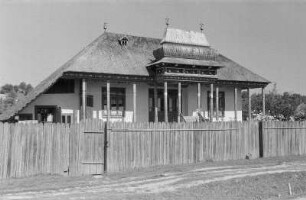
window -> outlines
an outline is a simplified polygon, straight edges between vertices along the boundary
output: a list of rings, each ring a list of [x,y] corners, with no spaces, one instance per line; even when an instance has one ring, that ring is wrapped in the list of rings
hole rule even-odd
[[[62,117],[62,123],[66,123],[71,124],[72,122],[72,114],[63,114]]]
[[[219,117],[224,117],[225,115],[225,92],[219,92]],[[216,117],[216,92],[213,92],[213,116]],[[207,109],[209,112],[210,114],[210,91],[208,91],[207,94]]]
[[[86,105],[89,107],[93,107],[94,105],[93,95],[87,95],[86,98]]]
[[[127,45],[128,39],[127,37],[124,37],[120,39],[119,38],[118,42],[120,46],[126,46]]]
[[[86,106],[89,107],[94,107],[94,99],[93,95],[86,95]],[[82,107],[83,104],[82,99],[82,95],[80,98],[80,104]]]
[[[49,94],[55,94],[70,93],[74,93],[74,91],[75,83],[73,79],[59,79],[44,93]]]
[[[125,88],[110,88],[110,105],[111,115],[123,115],[123,113],[125,109]],[[106,87],[103,87],[102,90],[102,108],[105,112],[107,109],[107,92]]]
[[[55,106],[35,106],[35,119],[39,122],[58,122],[56,116],[57,118],[57,114],[61,111]],[[60,118],[59,119],[60,121]]]

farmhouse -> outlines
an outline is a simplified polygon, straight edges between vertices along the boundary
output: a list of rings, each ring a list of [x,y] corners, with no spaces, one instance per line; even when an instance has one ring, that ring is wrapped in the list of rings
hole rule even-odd
[[[269,81],[245,68],[221,54],[210,46],[203,32],[186,31],[167,27],[162,39],[135,36],[123,34],[111,33],[106,31],[84,49],[39,84],[33,91],[15,106],[0,116],[0,120],[4,121],[15,120],[13,121],[33,120],[40,122],[54,122],[73,123],[85,118],[96,118],[113,121],[137,121],[144,122],[163,121],[167,122],[180,121],[205,120],[218,121],[242,120],[241,89],[264,88],[268,85]]]

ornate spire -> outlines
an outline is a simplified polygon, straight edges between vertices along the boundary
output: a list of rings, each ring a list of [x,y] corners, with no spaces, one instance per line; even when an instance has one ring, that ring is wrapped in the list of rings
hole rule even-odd
[[[166,28],[168,28],[169,24],[169,18],[168,17],[166,18],[165,19]]]
[[[105,22],[103,26],[104,32],[106,32],[106,31],[108,27],[107,28],[108,23]]]
[[[204,24],[202,23],[200,23],[200,30],[202,34],[204,29]]]

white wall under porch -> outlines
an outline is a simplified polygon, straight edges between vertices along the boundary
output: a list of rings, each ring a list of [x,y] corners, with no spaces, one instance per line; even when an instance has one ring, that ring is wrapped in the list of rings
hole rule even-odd
[[[183,96],[183,107],[185,110],[183,109],[183,115],[189,115],[189,116],[193,115],[193,112],[197,110],[197,83],[193,84],[191,84],[187,86],[187,87],[183,89],[183,94],[185,93],[186,97]],[[235,120],[234,101],[234,87],[222,86],[221,88],[219,85],[219,92],[224,92],[225,94],[225,113],[224,117],[219,119],[219,120],[224,121],[231,121]],[[207,85],[201,84],[201,108],[204,112],[206,117],[208,118],[208,109],[207,104],[208,106],[207,99],[208,91],[210,91],[210,85]],[[238,88],[237,93],[237,119],[238,121],[242,121],[242,108],[241,93],[241,89]],[[215,88],[214,86],[214,90],[215,92]]]
[[[136,106],[137,104],[136,113],[136,118],[137,122],[148,122],[149,116],[149,112],[148,101],[149,93],[148,95],[149,85],[146,83],[136,83],[136,94],[137,92],[136,101]],[[102,106],[102,87],[106,87],[106,82],[104,81],[87,81],[87,89],[86,93],[89,95],[93,95],[94,97],[94,106],[91,110],[99,111],[103,109]],[[110,82],[110,87],[113,88],[111,87],[125,88],[125,92],[126,96],[125,101],[126,104],[125,111],[129,112],[133,112],[134,108],[133,107],[133,83],[125,82],[127,83],[114,83]],[[103,116],[104,119],[107,116]]]

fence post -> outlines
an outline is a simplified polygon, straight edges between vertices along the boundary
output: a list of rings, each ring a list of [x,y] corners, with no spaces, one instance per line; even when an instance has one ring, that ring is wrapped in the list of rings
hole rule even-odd
[[[104,139],[104,173],[108,172],[107,171],[107,156],[108,140],[108,136],[107,138],[108,132],[108,122],[105,122]]]
[[[196,147],[197,146],[196,141],[196,135],[197,135],[195,130],[192,131],[193,137],[193,163],[196,163],[197,162]],[[192,123],[192,129],[194,129],[194,123]],[[199,126],[195,127],[198,128],[198,127]]]
[[[260,158],[264,157],[264,153],[263,138],[264,140],[263,135],[263,130],[264,132],[263,127],[263,121],[259,121],[259,156]]]

